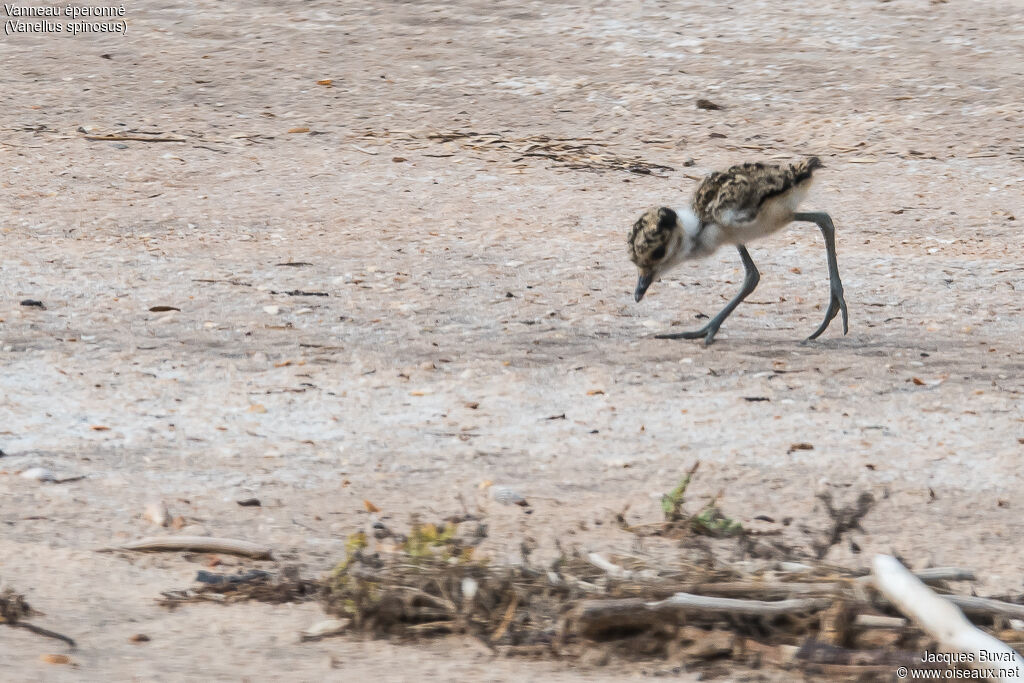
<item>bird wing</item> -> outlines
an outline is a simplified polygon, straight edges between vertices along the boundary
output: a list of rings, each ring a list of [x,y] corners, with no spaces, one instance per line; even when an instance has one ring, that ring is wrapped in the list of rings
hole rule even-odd
[[[766,200],[786,192],[810,178],[814,170],[823,166],[815,156],[792,165],[782,166],[755,162],[733,166],[726,170],[708,175],[696,190],[692,206],[702,222],[713,222],[723,226],[746,223],[755,219],[760,208]]]

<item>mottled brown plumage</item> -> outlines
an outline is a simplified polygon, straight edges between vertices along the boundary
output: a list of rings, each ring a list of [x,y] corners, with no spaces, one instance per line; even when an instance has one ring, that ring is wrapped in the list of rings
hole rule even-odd
[[[706,177],[696,191],[692,203],[693,208],[703,223],[735,223],[753,220],[763,205],[770,199],[786,193],[812,178],[813,171],[824,166],[816,156],[785,166],[757,162],[735,165],[724,171],[715,172]]]

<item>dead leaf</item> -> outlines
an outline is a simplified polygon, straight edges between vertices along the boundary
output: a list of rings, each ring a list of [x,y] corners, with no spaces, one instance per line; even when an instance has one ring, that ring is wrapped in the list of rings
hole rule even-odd
[[[302,133],[308,133],[310,130],[310,128],[306,126],[302,126],[298,127],[295,127],[288,130],[287,132],[291,134]]]
[[[291,360],[287,360],[282,362],[274,364],[274,367],[284,367],[292,365],[292,361]]]
[[[334,80],[330,79],[322,79],[317,81],[317,84],[323,86],[331,86]]]
[[[795,274],[799,274],[803,271],[798,267],[791,267],[790,272]]]
[[[392,162],[399,163],[405,162],[408,160],[405,158],[400,156],[396,156],[392,158]]]
[[[589,390],[586,392],[588,396],[600,395],[604,395],[606,393],[602,390],[598,389],[592,389],[594,390]]]
[[[927,383],[921,379],[917,377],[913,377],[912,380],[913,384],[918,385],[924,385]]]
[[[71,659],[67,655],[59,654],[45,654],[40,656],[40,659],[44,662],[52,664],[71,664]]]
[[[261,414],[267,412],[266,408],[261,404],[251,404],[248,409],[248,412]]]
[[[363,503],[367,512],[372,513],[377,513],[381,510],[369,500],[364,499]]]
[[[107,426],[101,425],[94,425],[89,428],[94,431],[108,431],[111,429]]]
[[[800,442],[791,444],[787,452],[789,454],[799,450],[814,450],[813,444],[805,442]]]
[[[470,409],[476,409],[480,406],[479,402],[470,401],[465,403],[464,406]]]
[[[156,312],[181,311],[181,309],[173,306],[161,305],[157,305],[159,306],[154,306],[147,309],[151,312]]]

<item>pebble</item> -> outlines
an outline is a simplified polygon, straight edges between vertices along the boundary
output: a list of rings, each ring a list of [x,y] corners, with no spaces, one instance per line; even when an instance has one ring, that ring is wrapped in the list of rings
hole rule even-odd
[[[56,476],[51,470],[41,467],[34,467],[22,472],[20,476],[23,478],[29,479],[41,482],[52,482],[56,481]]]
[[[318,640],[327,637],[340,634],[346,630],[350,623],[351,619],[330,619],[317,623],[300,633],[300,640],[307,641]]]
[[[264,312],[270,315],[277,315],[280,311],[280,307],[275,305],[270,305],[268,306],[264,306],[263,309]]]
[[[161,501],[152,501],[146,504],[143,515],[144,519],[159,527],[167,527],[170,521],[170,514],[165,504]]]
[[[528,505],[527,501],[520,493],[509,487],[505,486],[491,486],[490,493],[491,498],[500,503],[506,505],[517,505],[524,506]]]

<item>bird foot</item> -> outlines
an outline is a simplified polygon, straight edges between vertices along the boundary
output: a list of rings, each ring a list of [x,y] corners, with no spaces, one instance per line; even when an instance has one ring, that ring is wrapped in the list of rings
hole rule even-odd
[[[717,326],[706,325],[706,326],[698,330],[675,333],[657,334],[654,338],[663,339],[704,339],[704,346],[710,346],[714,341],[714,337],[718,330]]]
[[[830,303],[823,321],[814,333],[804,340],[805,343],[814,340],[826,330],[831,322],[840,311],[842,313],[843,329],[843,335],[848,334],[848,313],[843,291],[841,287],[831,289]]]

